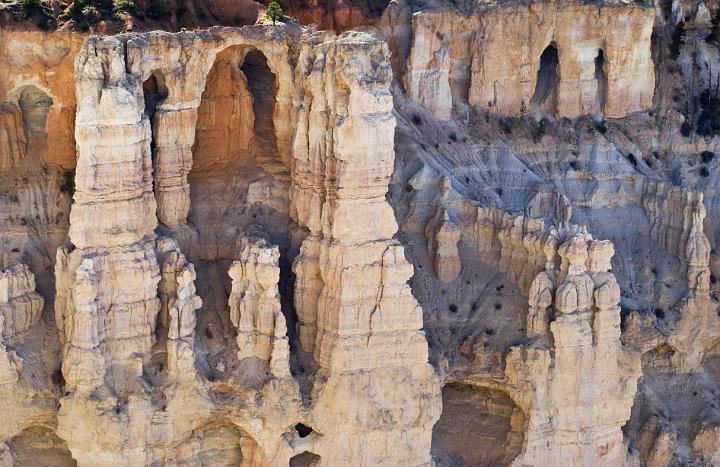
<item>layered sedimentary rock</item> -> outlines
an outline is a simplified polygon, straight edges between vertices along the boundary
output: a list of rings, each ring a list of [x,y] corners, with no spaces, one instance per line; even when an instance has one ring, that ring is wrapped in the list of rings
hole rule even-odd
[[[239,260],[234,262],[228,271],[233,280],[232,291],[230,295],[230,318],[237,331],[238,360],[255,357],[268,364],[273,375],[280,377],[289,376],[289,350],[286,321],[281,311],[280,297],[278,287],[280,277],[279,258],[279,248],[266,245],[263,239],[253,242],[242,238],[239,247]]]
[[[537,276],[530,301],[542,306],[547,304],[546,291],[555,296],[547,307],[551,311],[544,317],[528,315],[533,322],[533,333],[540,336],[549,331],[553,341],[547,348],[530,347],[523,351],[514,348],[508,359],[508,376],[531,375],[526,381],[534,386],[524,452],[515,461],[515,465],[541,465],[556,464],[579,465],[625,465],[627,453],[621,429],[629,418],[640,368],[637,356],[623,349],[620,339],[620,289],[614,275],[608,271],[614,251],[612,242],[592,240],[589,235],[570,231],[567,239],[557,248],[560,264],[557,270],[553,259],[548,269]],[[517,365],[525,365],[525,371],[519,371]],[[553,275],[556,282],[547,281]]]
[[[0,288],[0,464],[19,465],[517,465],[710,465],[718,462],[720,356],[717,163],[717,29],[712,20],[717,6],[698,2],[643,4],[558,2],[482,5],[466,1],[393,2],[285,3],[286,13],[336,29],[358,24],[388,44],[356,31],[339,37],[292,23],[246,27],[86,38],[76,34],[4,32],[0,36]],[[205,5],[187,4],[243,22],[261,10],[254,2]]]
[[[7,337],[13,336],[23,333],[39,321],[44,303],[43,298],[37,293],[34,275],[25,264],[17,264],[0,271],[0,313],[3,317],[4,326],[2,332],[2,336]]]
[[[465,103],[506,115],[521,115],[536,111],[548,115],[573,118],[581,115],[602,113],[610,117],[620,117],[652,106],[654,76],[650,44],[654,14],[652,9],[636,4],[608,3],[602,7],[556,2],[543,2],[522,6],[495,6],[491,8],[478,7],[470,16],[448,9],[420,11],[413,16],[413,41],[405,77],[405,85],[409,96],[422,104],[440,120],[449,120],[453,106]]]
[[[300,342],[304,350],[313,353],[321,382],[313,386],[313,427],[325,435],[317,453],[331,465],[351,465],[356,458],[365,463],[429,464],[430,427],[438,417],[438,386],[432,369],[427,362],[427,345],[422,334],[422,313],[406,282],[413,273],[400,245],[392,237],[397,227],[392,211],[384,198],[393,164],[393,133],[392,98],[388,90],[391,73],[385,45],[360,35],[350,35],[335,43],[306,44],[300,52],[297,80],[304,83],[298,95],[298,133],[295,139],[292,165],[291,214],[308,232],[293,266],[296,277],[295,305],[300,323]],[[388,430],[380,420],[391,416],[397,429]],[[406,391],[393,390],[394,381],[403,381]],[[337,419],[355,421],[344,427],[337,427]],[[353,402],[349,404],[339,394],[347,394]],[[359,136],[372,133],[372,140]]]

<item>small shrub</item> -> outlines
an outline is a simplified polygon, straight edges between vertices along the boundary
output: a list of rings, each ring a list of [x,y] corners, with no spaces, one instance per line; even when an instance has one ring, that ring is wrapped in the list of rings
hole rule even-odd
[[[499,123],[501,131],[505,134],[508,135],[512,134],[512,128],[510,123],[505,119],[500,119]]]
[[[453,304],[450,304],[448,307],[449,311],[455,313],[459,310],[458,309],[457,305]]]
[[[605,134],[608,130],[607,123],[605,119],[606,118],[602,118],[597,127],[597,129],[601,134]]]
[[[422,122],[421,116],[417,114],[413,114],[412,119],[413,124],[417,126],[421,124]]]
[[[683,137],[689,137],[691,133],[692,128],[688,121],[684,121],[682,125],[681,124],[680,132]]]
[[[631,164],[636,167],[638,163],[636,158],[633,153],[629,153],[626,157]]]
[[[714,136],[720,132],[720,100],[717,95],[711,94],[709,90],[706,90],[701,94],[699,102],[701,108],[701,112],[698,118],[696,129],[696,133],[701,136]]]
[[[81,15],[86,18],[89,19],[96,19],[100,18],[100,12],[95,6],[89,5],[87,5],[82,8]]]
[[[700,170],[700,175],[703,177],[708,177],[709,175],[709,170],[706,168],[708,167],[702,167]]]
[[[702,162],[702,163],[707,164],[711,162],[714,159],[715,155],[713,152],[709,151],[704,151],[700,154]]]
[[[149,7],[147,12],[147,16],[153,19],[158,20],[168,17],[169,11],[168,4],[167,0],[152,0]]]
[[[680,21],[677,25],[673,33],[671,42],[670,47],[670,54],[672,59],[676,60],[679,58],[681,46],[683,44],[686,32],[684,22]]]
[[[27,12],[40,12],[43,10],[43,6],[41,0],[20,0],[20,6]]]
[[[267,17],[272,20],[273,24],[276,24],[277,21],[282,21],[284,16],[283,9],[277,1],[273,0],[268,6],[266,12]]]
[[[113,7],[114,13],[126,12],[130,14],[134,14],[137,12],[138,8],[137,4],[135,0],[115,0]]]

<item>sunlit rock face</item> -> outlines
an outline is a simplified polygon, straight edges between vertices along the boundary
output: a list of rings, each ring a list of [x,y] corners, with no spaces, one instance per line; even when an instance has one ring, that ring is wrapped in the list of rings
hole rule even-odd
[[[404,80],[408,96],[416,100],[441,120],[450,120],[453,107],[464,104],[507,115],[517,116],[532,114],[574,118],[583,115],[603,114],[609,117],[620,117],[651,107],[655,80],[651,49],[651,37],[654,13],[651,8],[637,4],[609,3],[602,7],[564,2],[543,2],[526,5],[503,5],[485,9],[479,7],[468,16],[450,8],[416,12],[412,18],[412,42]]]
[[[719,461],[720,295],[720,206],[718,5],[694,1],[656,4],[566,1],[484,4],[467,1],[282,2],[287,17],[273,25],[258,2],[206,5],[211,17],[185,19],[206,25],[236,14],[238,27],[100,35],[23,31],[22,20],[0,33],[0,465],[240,465],[244,466],[473,465],[716,465]],[[177,25],[177,11],[166,22]]]

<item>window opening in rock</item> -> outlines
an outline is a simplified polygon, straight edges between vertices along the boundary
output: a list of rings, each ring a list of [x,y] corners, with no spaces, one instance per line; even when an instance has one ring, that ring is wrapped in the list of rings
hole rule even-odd
[[[295,429],[298,434],[300,438],[304,438],[310,435],[314,430],[308,426],[302,423],[299,423],[295,425]]]
[[[34,426],[27,428],[7,442],[10,453],[16,466],[51,467],[72,467],[77,466],[77,463],[72,457],[66,443],[51,430],[45,427]]]
[[[450,383],[442,389],[443,410],[440,419],[433,428],[432,443],[432,454],[437,466],[445,467],[463,465],[509,465],[520,452],[523,444],[525,419],[522,412],[505,392],[458,383]]]
[[[557,48],[552,42],[543,52],[540,57],[540,65],[538,70],[535,90],[530,103],[532,108],[538,110],[544,115],[553,116],[557,115],[558,84],[559,86],[559,57]]]
[[[319,455],[312,453],[308,451],[304,451],[303,453],[293,456],[289,462],[289,467],[309,467],[313,466],[318,465],[321,459]]]
[[[172,456],[175,465],[237,466],[242,465],[266,465],[265,457],[257,443],[245,433],[234,425],[220,421],[195,430],[193,434],[176,448],[176,454]]]
[[[250,46],[236,45],[219,52],[208,74],[198,110],[192,168],[188,176],[190,188],[190,209],[187,223],[198,233],[192,249],[186,254],[195,267],[197,277],[195,284],[204,304],[198,312],[197,325],[199,339],[203,347],[208,349],[210,368],[217,368],[220,363],[229,368],[233,364],[225,358],[234,341],[236,330],[229,319],[228,298],[231,286],[228,270],[232,261],[238,259],[237,245],[240,238],[254,232],[270,245],[279,245],[281,274],[279,287],[282,309],[288,319],[288,329],[292,333],[292,295],[287,294],[288,286],[292,287],[291,259],[285,258],[290,245],[289,226],[293,223],[289,216],[289,171],[278,155],[274,120],[277,89],[277,81],[267,57],[259,50]]]

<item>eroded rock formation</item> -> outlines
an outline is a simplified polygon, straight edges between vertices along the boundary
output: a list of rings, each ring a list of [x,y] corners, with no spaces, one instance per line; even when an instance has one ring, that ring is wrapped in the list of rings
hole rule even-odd
[[[66,32],[22,32],[21,22],[0,34],[0,465],[649,465],[715,465],[718,461],[720,366],[718,172],[717,5],[688,0],[670,4],[546,2],[524,4],[397,0],[392,2],[282,2],[288,16],[273,26],[258,2],[189,2],[183,15],[172,0],[167,18],[125,18],[127,27],[233,24],[248,26],[97,36]],[[359,27],[341,35],[298,25],[291,17],[335,31]],[[104,20],[90,25],[96,32],[118,29]]]
[[[450,119],[454,105],[468,104],[502,114],[517,116],[535,112],[547,115],[573,118],[582,115],[601,113],[613,118],[651,107],[654,83],[653,65],[649,47],[653,21],[653,9],[637,4],[608,2],[604,7],[568,3],[542,2],[525,5],[500,5],[489,8],[479,7],[469,16],[449,8],[417,12],[412,18],[413,42],[408,61],[405,83],[409,97],[418,101],[442,121]]]

